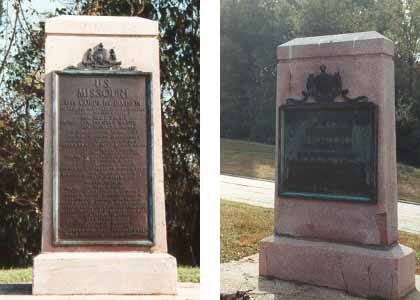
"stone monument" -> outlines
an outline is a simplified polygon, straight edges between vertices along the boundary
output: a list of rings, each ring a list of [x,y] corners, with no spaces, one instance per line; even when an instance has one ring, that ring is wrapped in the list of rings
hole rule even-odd
[[[45,89],[45,131],[43,197],[42,253],[34,258],[33,283],[33,295],[92,294],[176,294],[177,267],[175,258],[167,254],[162,152],[158,30],[157,22],[135,17],[60,16],[46,20]]]
[[[398,243],[396,155],[394,92],[394,49],[392,41],[375,32],[356,33],[294,39],[278,47],[276,158],[275,224],[274,234],[260,242],[259,274],[263,276],[269,276],[339,289],[363,296],[397,299],[409,293],[415,286],[415,255],[413,250]]]

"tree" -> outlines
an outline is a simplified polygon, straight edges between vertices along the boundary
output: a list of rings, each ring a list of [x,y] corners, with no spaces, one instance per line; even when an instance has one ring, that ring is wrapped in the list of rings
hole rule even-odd
[[[293,8],[284,1],[272,0],[256,1],[246,0],[227,0],[222,2],[221,20],[221,130],[222,136],[272,143],[274,142],[275,96],[276,50],[276,46],[290,39],[294,34],[293,20],[291,19]]]
[[[3,62],[0,71],[0,264],[4,267],[17,266],[24,266],[31,263],[32,254],[38,253],[40,247],[42,195],[42,171],[43,115],[42,110],[43,88],[41,77],[43,70],[43,36],[43,30],[34,30],[30,24],[23,25],[24,20],[18,21],[5,18],[1,21],[6,35],[8,26],[10,38],[0,41],[7,45],[3,51]],[[24,10],[21,2],[16,1],[13,9],[17,11],[13,14],[19,18],[27,13],[35,13],[29,9]]]
[[[417,164],[420,164],[420,63],[420,0],[401,1],[385,0],[377,3],[378,20],[377,22],[378,30],[394,41],[395,47],[395,92],[397,139],[397,153],[400,160]]]
[[[199,41],[199,0],[184,0],[180,1],[168,0],[158,2],[157,8],[161,30],[161,69],[162,89],[168,96],[163,105],[163,132],[166,203],[168,234],[168,240],[170,248],[180,262],[187,262],[195,265],[199,264],[200,235],[199,172],[200,135],[199,126],[200,113],[199,108],[200,82]]]
[[[397,135],[397,147],[399,159],[419,164],[420,160],[420,6],[420,0],[386,0],[382,1],[368,0],[264,0],[257,3],[245,0],[226,0],[222,2],[221,33],[221,136],[225,137],[271,143],[275,126],[274,115],[274,93],[260,94],[260,87],[272,92],[271,86],[275,84],[275,72],[269,72],[258,81],[251,77],[261,73],[256,63],[256,58],[265,59],[265,66],[276,63],[274,55],[261,51],[262,46],[274,51],[276,45],[296,37],[312,36],[367,31],[378,31],[394,41],[395,45],[395,76]],[[270,35],[271,28],[277,28],[276,35]],[[271,16],[266,8],[274,12]],[[254,134],[260,131],[264,134]],[[273,23],[272,27],[267,26]]]
[[[295,18],[299,36],[314,36],[356,32],[375,30],[375,19],[373,16],[375,1],[371,0],[345,0],[341,1],[333,0],[307,0],[301,2]]]

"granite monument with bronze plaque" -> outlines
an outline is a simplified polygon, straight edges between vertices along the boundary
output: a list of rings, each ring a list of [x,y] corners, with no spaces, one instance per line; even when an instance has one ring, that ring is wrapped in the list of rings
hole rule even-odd
[[[398,299],[414,289],[415,258],[413,250],[398,243],[395,138],[393,43],[376,32],[358,33],[295,39],[278,47],[278,63],[277,100],[275,226],[274,235],[260,242],[260,275],[330,287],[365,296],[389,299]]]
[[[46,23],[46,83],[43,230],[42,253],[34,259],[33,293],[38,295],[87,294],[175,294],[177,277],[175,258],[167,254],[163,183],[163,176],[161,134],[158,31],[156,22],[139,18],[66,16],[48,19]]]

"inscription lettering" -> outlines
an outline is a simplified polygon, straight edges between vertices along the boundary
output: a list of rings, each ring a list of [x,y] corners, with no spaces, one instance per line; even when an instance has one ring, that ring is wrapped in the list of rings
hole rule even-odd
[[[279,162],[279,195],[313,198],[337,199],[353,201],[374,201],[376,196],[376,145],[375,108],[373,103],[344,104],[340,103],[330,104],[284,106],[280,108],[280,137],[279,144],[281,148]]]
[[[148,205],[149,198],[148,173],[148,131],[145,76],[110,75],[106,77],[93,75],[81,75],[59,74],[59,179],[58,236],[60,240],[77,241],[111,241],[149,240]]]

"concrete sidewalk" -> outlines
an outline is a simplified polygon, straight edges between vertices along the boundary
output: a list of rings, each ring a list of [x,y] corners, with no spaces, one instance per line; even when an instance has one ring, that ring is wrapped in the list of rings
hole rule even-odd
[[[363,300],[367,298],[350,295],[343,291],[323,287],[319,287],[301,283],[262,277],[258,277],[258,254],[237,261],[221,264],[221,293],[226,294],[233,294],[239,291],[248,291],[251,299],[258,300],[349,300]],[[416,275],[416,289],[401,300],[420,300],[420,277]]]
[[[275,188],[273,180],[272,181],[224,175],[221,175],[221,198],[227,200],[245,203],[247,204],[269,208],[274,208],[274,200]],[[400,230],[417,234],[420,234],[420,205],[411,204],[400,202],[398,202],[398,222]]]

